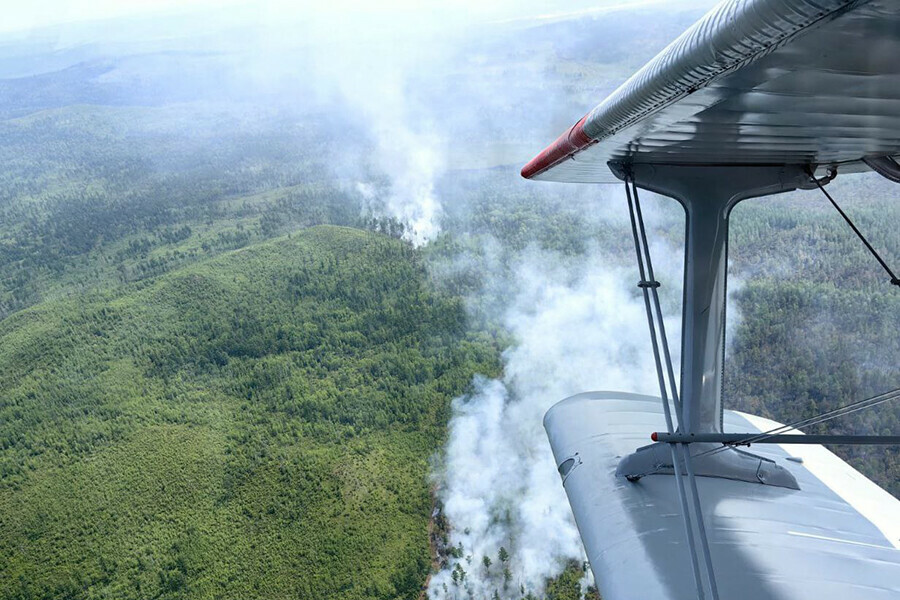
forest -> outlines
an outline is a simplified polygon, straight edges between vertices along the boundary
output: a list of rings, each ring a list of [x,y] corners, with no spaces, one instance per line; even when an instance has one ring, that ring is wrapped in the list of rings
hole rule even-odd
[[[474,374],[497,370],[497,350],[492,338],[465,330],[465,313],[459,301],[429,291],[421,261],[406,245],[382,235],[323,225],[210,260],[110,293],[46,302],[8,317],[3,323],[0,490],[2,595],[9,598],[92,597],[416,597],[429,558],[425,528],[432,503],[425,482],[429,457],[440,447],[450,397],[462,393]]]
[[[476,556],[448,542],[456,525],[443,517],[437,473],[456,405],[486,379],[498,378],[519,343],[508,316],[522,282],[520,268],[536,255],[576,274],[597,263],[631,286],[636,279],[622,189],[524,183],[517,169],[565,126],[696,18],[697,10],[645,12],[642,24],[622,14],[504,26],[485,37],[475,30],[447,61],[404,80],[402,88],[422,90],[387,127],[369,122],[377,112],[301,81],[281,88],[284,78],[315,63],[303,44],[283,55],[272,73],[235,76],[240,36],[202,52],[191,35],[54,46],[16,39],[0,45],[0,389],[0,599],[202,598],[425,599],[429,577],[451,566],[460,591],[475,572],[496,583],[495,598],[599,600],[581,561],[569,561],[534,590],[512,576],[524,558],[505,546]],[[729,323],[725,386],[726,407],[789,422],[900,386],[900,294],[817,190],[745,201],[734,210],[729,248]],[[899,270],[897,189],[869,175],[841,175],[829,188],[891,265]],[[684,217],[675,202],[647,195],[647,216],[668,314],[678,316]],[[832,451],[900,498],[900,456],[895,448],[836,448]],[[900,434],[900,405],[888,404],[815,429],[815,433]],[[439,200],[436,236],[413,244],[411,222],[395,205],[405,186]],[[433,162],[416,154],[434,135],[447,152]],[[558,112],[535,114],[550,89],[559,90]],[[426,135],[401,128],[417,117],[434,129]]]

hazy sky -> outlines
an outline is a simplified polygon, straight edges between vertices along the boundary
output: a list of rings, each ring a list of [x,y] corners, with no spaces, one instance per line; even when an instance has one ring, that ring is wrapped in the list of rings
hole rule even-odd
[[[3,9],[3,17],[0,21],[0,31],[13,31],[26,30],[63,23],[104,19],[173,9],[183,6],[211,6],[223,3],[213,0],[58,0],[33,0],[29,2],[9,2]]]
[[[29,2],[6,3],[0,23],[0,32],[26,31],[46,26],[123,17],[177,12],[195,9],[215,9],[219,11],[232,11],[238,6],[268,15],[287,13],[293,18],[314,18],[328,12],[331,16],[377,12],[411,16],[424,13],[453,13],[479,20],[510,19],[521,17],[560,16],[571,13],[657,3],[711,6],[716,0],[488,0],[378,0],[374,2],[362,2],[355,0],[298,0],[271,0],[252,2],[244,0],[33,0]]]

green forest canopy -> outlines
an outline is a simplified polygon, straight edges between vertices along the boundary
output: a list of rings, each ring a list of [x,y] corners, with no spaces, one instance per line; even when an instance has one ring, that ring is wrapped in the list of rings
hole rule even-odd
[[[461,303],[428,291],[420,259],[407,245],[378,234],[334,227],[319,227],[199,263],[117,293],[47,303],[17,313],[0,323],[0,529],[0,598],[294,597],[344,598],[417,596],[431,563],[425,532],[432,505],[426,482],[429,456],[441,445],[450,399],[464,390],[475,372],[497,372],[497,350],[488,339],[467,333]]]

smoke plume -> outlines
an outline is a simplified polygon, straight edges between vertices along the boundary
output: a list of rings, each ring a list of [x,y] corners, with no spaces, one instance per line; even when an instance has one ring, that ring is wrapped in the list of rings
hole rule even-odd
[[[357,179],[355,189],[361,193],[367,209],[373,216],[392,218],[404,226],[402,237],[417,247],[434,238],[440,231],[441,205],[434,184],[446,169],[445,143],[446,129],[434,124],[441,111],[424,99],[428,86],[448,59],[451,31],[440,38],[428,35],[435,25],[417,20],[408,21],[375,13],[341,17],[337,22],[330,22],[328,14],[322,15],[314,37],[322,36],[313,47],[315,88],[329,106],[338,106],[344,115],[339,126],[347,131],[349,139],[335,168],[340,179]]]
[[[484,25],[484,36],[518,35],[487,43],[473,25],[450,10],[442,19],[398,28],[395,22],[380,31],[374,23],[336,23],[317,50],[317,90],[328,89],[368,142],[366,153],[341,162],[338,168],[374,215],[393,218],[404,225],[403,237],[418,247],[434,239],[441,231],[443,215],[453,212],[456,234],[464,234],[480,253],[479,276],[485,283],[469,302],[501,324],[516,340],[505,352],[501,379],[475,378],[471,394],[454,400],[447,447],[435,466],[434,476],[448,529],[442,569],[430,579],[428,594],[434,600],[480,598],[519,599],[528,594],[543,595],[547,580],[560,574],[569,562],[585,560],[582,546],[542,425],[543,413],[557,401],[579,392],[599,389],[657,393],[643,304],[636,293],[634,266],[620,268],[621,258],[586,241],[587,251],[574,256],[534,249],[518,253],[475,232],[465,221],[466,188],[446,183],[462,177],[452,170],[507,165],[509,160],[471,160],[471,156],[492,155],[504,142],[524,154],[511,161],[520,164],[557,132],[549,107],[570,105],[568,81],[553,67],[561,62],[557,47],[543,43],[544,34],[525,21],[503,27]],[[499,202],[513,185],[522,185],[512,170],[497,170],[502,179],[484,173],[474,193],[497,196],[495,211],[504,212]],[[680,283],[681,255],[667,247],[654,249],[659,271],[670,273]],[[470,159],[451,168],[450,149]],[[506,40],[528,40],[528,51],[505,44]],[[602,224],[602,229],[624,229],[621,221]],[[553,131],[531,131],[536,120]],[[678,339],[675,323],[667,323],[671,339]],[[454,194],[454,201],[442,207],[444,192]],[[485,68],[490,55],[497,66]]]
[[[446,567],[431,579],[430,598],[519,598],[528,593],[540,595],[548,578],[558,575],[569,561],[584,561],[583,549],[542,426],[543,413],[554,403],[577,392],[600,389],[656,393],[643,304],[633,294],[634,272],[609,267],[610,258],[595,250],[574,265],[560,266],[560,256],[544,252],[531,252],[521,259],[508,288],[516,290],[502,321],[518,341],[504,353],[504,374],[500,380],[476,379],[472,394],[454,400],[449,442],[438,475],[444,514],[450,524],[450,559]],[[501,547],[509,559],[501,560]]]

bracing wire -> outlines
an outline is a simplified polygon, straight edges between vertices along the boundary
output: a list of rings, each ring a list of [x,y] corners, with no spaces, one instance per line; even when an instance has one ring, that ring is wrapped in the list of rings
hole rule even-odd
[[[638,285],[641,289],[644,300],[651,337],[652,347],[658,378],[658,382],[663,405],[667,428],[670,433],[674,431],[673,422],[668,401],[667,386],[662,366],[659,347],[649,289],[658,287],[659,283],[653,280],[647,280],[647,275],[644,264],[644,256],[649,260],[649,253],[644,247],[646,243],[646,237],[639,237],[635,204],[633,193],[628,181],[626,181],[626,194],[628,205],[637,263],[639,269],[640,281]],[[648,261],[648,268],[652,273],[652,266]],[[642,222],[640,230],[644,234],[643,223]]]
[[[816,185],[822,192],[866,247],[871,254],[875,258],[890,277],[890,283],[900,287],[900,280],[882,258],[845,212],[841,208],[824,187],[820,181],[813,176],[812,178]]]
[[[694,455],[694,459],[713,455],[738,445],[749,445],[753,443],[759,443],[771,437],[825,422],[869,408],[874,407],[900,397],[900,387],[891,391],[848,404],[815,416],[777,427],[732,444],[728,444]]]
[[[668,431],[672,433],[674,429],[668,399],[670,393],[677,412],[679,424],[683,424],[683,408],[679,398],[663,320],[658,291],[660,284],[654,278],[652,262],[636,185],[632,176],[625,180],[628,205],[637,262],[641,279],[639,283],[644,299],[661,397]],[[702,512],[699,493],[691,463],[690,453],[685,445],[673,444],[669,446],[674,468],[676,485],[681,505],[686,536],[688,542],[694,579],[699,600],[704,600],[705,594],[702,582],[691,514],[693,508],[701,544],[711,596],[713,600],[718,600],[718,592]],[[684,463],[693,505],[688,504],[687,490],[682,478],[680,462]],[[666,368],[664,372],[660,354],[661,344]],[[659,336],[658,340],[654,316],[658,320]]]
[[[670,393],[676,408],[679,427],[684,429],[683,414],[683,409],[675,379],[671,356],[658,292],[660,285],[655,279],[644,223],[637,186],[632,178],[631,183],[635,209],[641,237],[643,244],[647,267],[647,273],[650,279],[649,288],[653,298],[660,336],[668,378]]]
[[[831,410],[816,416],[777,427],[767,431],[756,434],[735,442],[725,443],[721,446],[692,455],[693,459],[708,457],[733,448],[737,446],[750,445],[754,443],[760,443],[774,436],[783,434],[806,427],[818,424],[863,410],[877,406],[900,397],[900,387],[893,390]],[[669,466],[661,465],[654,469],[634,476],[640,478],[658,473]]]

